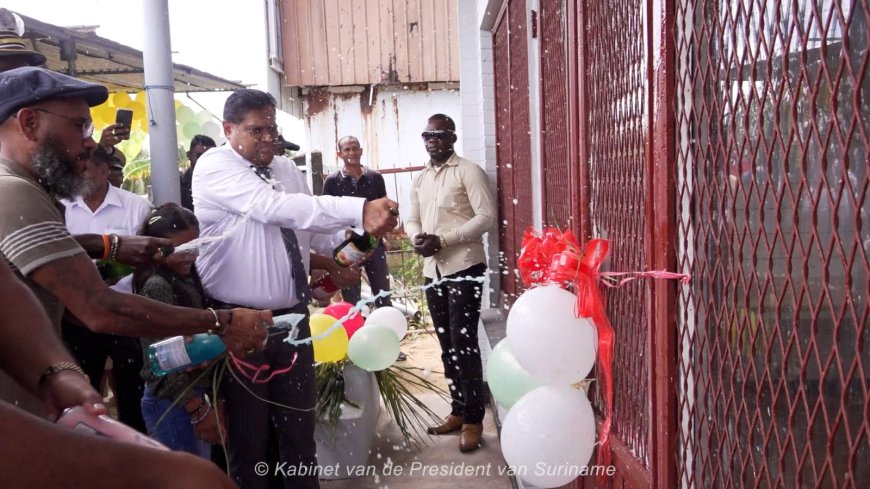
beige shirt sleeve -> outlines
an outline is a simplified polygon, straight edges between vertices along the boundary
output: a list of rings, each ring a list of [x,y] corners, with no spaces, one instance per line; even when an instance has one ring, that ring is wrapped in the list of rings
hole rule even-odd
[[[490,191],[487,178],[483,169],[473,163],[462,165],[460,173],[469,203],[474,213],[474,217],[453,230],[442,235],[448,246],[463,243],[476,242],[480,240],[483,234],[490,230],[495,222],[496,211],[492,195]]]

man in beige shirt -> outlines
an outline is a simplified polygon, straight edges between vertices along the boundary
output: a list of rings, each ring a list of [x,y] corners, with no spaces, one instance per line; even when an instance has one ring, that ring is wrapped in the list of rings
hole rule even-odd
[[[429,118],[422,138],[430,158],[425,169],[415,178],[410,195],[411,206],[406,226],[416,252],[425,257],[424,270],[427,286],[444,278],[466,280],[438,282],[426,289],[427,301],[442,351],[441,356],[452,397],[451,414],[442,425],[429,428],[429,434],[445,434],[461,430],[460,451],[469,453],[480,446],[485,395],[482,378],[482,366],[477,335],[481,304],[482,280],[486,271],[486,262],[482,237],[494,225],[496,212],[485,172],[480,166],[455,154],[453,147],[457,139],[454,120],[443,114],[436,114]]]

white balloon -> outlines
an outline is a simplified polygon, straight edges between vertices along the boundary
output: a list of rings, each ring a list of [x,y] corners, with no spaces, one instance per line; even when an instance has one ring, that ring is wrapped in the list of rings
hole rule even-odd
[[[511,349],[520,365],[534,377],[553,385],[570,385],[585,379],[595,362],[597,347],[597,334],[593,322],[588,318],[576,318],[574,313],[576,296],[557,286],[545,286],[532,289],[521,295],[511,308],[507,320],[507,336],[510,340]]]
[[[385,326],[394,331],[401,342],[408,330],[408,323],[404,314],[396,308],[389,306],[384,306],[376,309],[369,314],[363,327],[367,327],[371,325],[378,325]]]
[[[503,456],[513,472],[525,481],[538,487],[547,488],[559,487],[570,482],[580,475],[584,475],[595,445],[595,421],[591,404],[583,392],[568,386],[544,386],[533,390],[524,396],[510,409],[502,427],[501,444]]]

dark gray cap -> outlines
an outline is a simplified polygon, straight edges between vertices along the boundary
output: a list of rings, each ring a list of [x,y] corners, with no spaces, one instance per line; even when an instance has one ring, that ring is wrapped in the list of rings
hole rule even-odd
[[[108,89],[104,86],[84,81],[46,69],[37,67],[22,67],[0,73],[0,122],[5,121],[20,109],[44,101],[63,98],[83,98],[91,107],[102,104],[108,97]]]

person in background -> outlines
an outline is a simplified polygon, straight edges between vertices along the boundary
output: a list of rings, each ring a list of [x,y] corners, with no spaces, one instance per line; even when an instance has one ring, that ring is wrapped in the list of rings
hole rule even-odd
[[[108,180],[111,185],[117,188],[122,188],[124,180],[124,170],[125,164],[123,160],[123,153],[118,152],[119,158],[110,157],[109,162],[109,173]]]
[[[266,334],[263,322],[271,323],[271,312],[241,309],[214,311],[174,307],[133,295],[113,291],[103,281],[90,258],[102,258],[136,264],[150,263],[164,246],[172,247],[169,240],[143,237],[135,238],[96,234],[80,235],[74,239],[64,225],[57,199],[75,197],[80,191],[88,161],[96,147],[89,107],[103,103],[109,95],[105,87],[40,68],[24,67],[0,73],[0,254],[40,300],[59,331],[60,319],[65,307],[92,331],[133,336],[166,336],[210,332],[220,333],[229,350],[241,356],[262,349]],[[16,393],[6,393],[0,380],[0,399],[19,401],[23,407],[31,403],[27,397],[15,398]]]
[[[300,146],[284,139],[283,135],[279,135],[277,140],[276,147],[276,156],[286,156],[287,151],[296,151],[300,150]]]
[[[140,404],[143,388],[139,373],[142,367],[142,355],[138,339],[132,337],[94,332],[87,328],[72,314],[66,314],[62,321],[62,333],[64,341],[90,378],[96,390],[100,390],[107,358],[112,358],[113,391],[117,401],[119,421],[145,433],[145,425],[141,415]],[[85,173],[85,184],[80,196],[73,199],[61,199],[65,209],[65,221],[68,231],[74,235],[91,233],[129,235],[135,235],[152,209],[149,201],[133,193],[115,187],[108,183],[110,155],[100,145],[94,152],[88,162]],[[125,275],[132,273],[131,268],[106,260],[95,260],[102,278],[107,285],[113,285]]]
[[[146,383],[141,405],[149,435],[173,450],[180,450],[195,454],[207,459],[211,457],[211,445],[221,443],[225,436],[225,418],[223,414],[223,403],[210,391],[211,377],[200,370],[172,373],[162,377],[155,376],[151,371],[146,358],[141,374]],[[194,251],[174,252],[158,266],[137,270],[134,275],[134,290],[140,295],[169,304],[202,309],[209,306],[195,264],[198,253]],[[176,247],[199,237],[199,224],[193,212],[173,203],[167,203],[152,211],[143,224],[142,231],[143,235],[170,239]],[[151,344],[164,338],[142,338],[142,348],[145,352]]]
[[[181,203],[182,207],[194,211],[192,193],[192,178],[194,169],[199,158],[209,149],[216,147],[215,141],[211,138],[205,135],[200,134],[193,137],[191,141],[189,149],[186,154],[189,161],[189,166],[182,174],[180,178],[181,198]]]
[[[445,434],[461,430],[459,447],[462,452],[475,451],[480,445],[483,428],[482,422],[485,412],[482,367],[477,335],[481,304],[482,282],[474,279],[482,279],[486,271],[486,259],[481,236],[495,224],[496,212],[485,172],[480,166],[457,155],[453,148],[457,140],[455,122],[445,114],[435,114],[429,118],[421,138],[431,159],[414,180],[410,195],[410,208],[406,228],[416,252],[424,256],[424,273],[426,286],[445,278],[456,279],[468,277],[472,279],[439,283],[426,289],[427,302],[442,351],[441,357],[452,398],[451,413],[443,424],[429,428],[429,434]]]
[[[370,201],[387,197],[384,180],[381,174],[361,165],[361,158],[363,151],[358,139],[353,136],[343,136],[337,143],[337,155],[344,163],[343,168],[328,176],[323,185],[323,195],[361,197]],[[382,239],[374,252],[362,266],[366,272],[373,297],[381,291],[390,291],[390,280],[385,247]],[[355,304],[360,300],[360,282],[356,281],[352,286],[342,289],[342,296],[345,301]],[[387,296],[376,299],[375,307],[392,306],[391,299]]]
[[[277,139],[280,132],[276,124],[276,102],[271,95],[257,90],[245,89],[234,92],[225,102],[223,129],[228,143],[203,155],[193,174],[193,200],[203,236],[222,236],[226,237],[204,249],[197,263],[205,289],[211,298],[227,307],[240,304],[272,310],[274,315],[299,314],[304,318],[298,324],[298,340],[309,338],[308,305],[310,294],[308,282],[312,232],[330,236],[347,228],[363,228],[375,236],[381,236],[396,225],[395,211],[397,204],[385,198],[368,202],[363,199],[311,196],[303,175],[287,157],[276,156]],[[310,343],[294,345],[285,342],[286,334],[270,335],[265,351],[251,356],[247,361],[254,366],[268,365],[274,370],[292,367],[290,371],[264,384],[225,376],[224,392],[228,422],[228,449],[230,474],[246,489],[266,488],[268,480],[255,472],[255,465],[266,460],[270,426],[275,432],[281,463],[310,471],[307,476],[288,477],[283,481],[286,488],[318,488],[317,473],[311,472],[317,464],[314,444],[315,402],[313,349]],[[328,259],[338,276],[340,266]]]
[[[16,14],[4,8],[0,8],[0,72],[16,68],[28,66],[42,66],[46,61],[46,57],[42,54],[28,48],[23,38],[24,26],[22,19]]]

